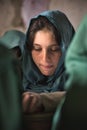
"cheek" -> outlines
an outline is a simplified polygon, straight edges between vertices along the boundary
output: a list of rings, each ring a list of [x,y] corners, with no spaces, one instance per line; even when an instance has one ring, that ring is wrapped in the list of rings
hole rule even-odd
[[[37,52],[32,51],[32,54],[31,52],[33,60],[36,64],[38,61],[38,59],[40,59],[38,54],[37,53]]]
[[[56,67],[58,65],[61,55],[62,54],[57,54],[59,55],[55,55],[53,58],[53,61]]]

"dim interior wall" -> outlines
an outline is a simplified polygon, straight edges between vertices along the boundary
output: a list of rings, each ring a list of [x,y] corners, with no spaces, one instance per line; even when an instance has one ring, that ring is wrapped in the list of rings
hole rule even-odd
[[[73,25],[75,29],[77,29],[80,23],[83,18],[87,13],[87,0],[51,0],[49,7],[50,10],[55,9],[57,9],[63,11],[67,16]]]
[[[31,18],[32,17],[45,10],[52,9],[57,9],[63,11],[67,16],[69,18],[75,29],[77,28],[80,22],[84,16],[86,13],[87,15],[87,0],[0,0],[0,35],[2,35],[6,30],[13,29],[18,29],[22,31],[26,32],[27,28],[28,25]]]
[[[50,0],[24,0],[23,2],[22,11],[22,15],[24,22],[26,26],[27,27],[28,27],[30,19],[35,16],[42,12],[43,11],[50,9],[49,8]]]
[[[0,35],[3,35],[5,31],[9,30],[10,29],[17,29],[23,31],[25,31],[25,27],[22,19],[21,12],[22,0],[14,0],[16,1],[10,0],[5,1],[7,0],[0,0]]]
[[[20,30],[24,32],[26,32],[29,21],[31,18],[32,17],[45,10],[48,10],[50,0],[0,0],[0,35],[3,35],[4,32],[10,29],[16,29]]]

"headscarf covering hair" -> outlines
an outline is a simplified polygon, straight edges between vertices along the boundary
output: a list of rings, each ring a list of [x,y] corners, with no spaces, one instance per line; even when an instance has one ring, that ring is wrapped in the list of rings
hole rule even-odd
[[[17,47],[19,47],[23,53],[23,48],[25,40],[25,33],[21,31],[17,30],[7,30],[0,38],[0,43],[1,41],[4,45],[10,49]]]

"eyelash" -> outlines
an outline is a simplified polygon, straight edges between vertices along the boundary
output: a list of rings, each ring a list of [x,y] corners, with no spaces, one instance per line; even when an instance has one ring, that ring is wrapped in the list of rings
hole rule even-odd
[[[41,51],[42,49],[41,48],[37,48],[33,47],[33,50],[37,51]]]
[[[56,52],[60,51],[60,48],[54,48],[56,49],[49,48],[48,51],[51,52]],[[41,48],[37,48],[33,47],[33,50],[37,51],[41,51],[42,49]]]

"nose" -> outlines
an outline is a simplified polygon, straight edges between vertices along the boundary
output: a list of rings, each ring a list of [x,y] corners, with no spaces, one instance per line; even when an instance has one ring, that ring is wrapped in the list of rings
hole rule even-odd
[[[50,56],[48,50],[43,50],[42,55],[42,59],[44,62],[48,62],[50,60]]]

